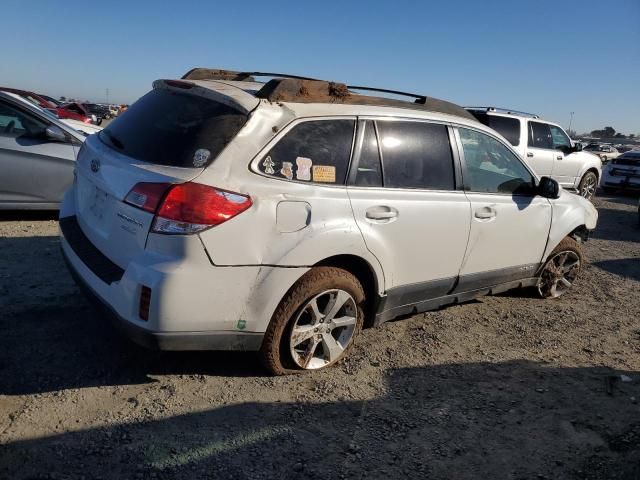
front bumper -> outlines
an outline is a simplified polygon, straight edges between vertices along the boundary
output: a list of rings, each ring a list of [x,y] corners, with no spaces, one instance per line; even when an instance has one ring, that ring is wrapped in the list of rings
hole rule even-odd
[[[628,174],[619,174],[613,175],[607,171],[603,175],[601,186],[605,187],[623,189],[627,189],[640,190],[640,172],[633,172]]]

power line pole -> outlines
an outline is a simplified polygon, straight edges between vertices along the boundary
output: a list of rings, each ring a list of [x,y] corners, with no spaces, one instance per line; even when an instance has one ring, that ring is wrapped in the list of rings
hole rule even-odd
[[[106,88],[106,103],[109,104],[109,88]]]
[[[569,131],[571,131],[572,124],[573,118],[575,112],[570,112],[570,118]]]

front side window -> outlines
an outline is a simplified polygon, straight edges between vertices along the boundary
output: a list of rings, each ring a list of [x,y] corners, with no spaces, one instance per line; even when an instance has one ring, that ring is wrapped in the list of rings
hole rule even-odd
[[[553,140],[549,124],[537,122],[529,122],[529,131],[528,146],[531,147],[545,149],[553,149]]]
[[[41,138],[46,138],[45,130],[48,124],[27,113],[4,102],[0,102],[0,136],[18,138],[16,137]]]
[[[326,184],[344,184],[349,165],[355,125],[355,120],[316,120],[300,123],[292,128],[260,161],[258,165],[259,171],[267,175],[283,179]]]
[[[455,190],[453,161],[447,128],[447,126],[422,122],[398,121],[378,121],[377,124],[382,155],[384,186],[390,188],[412,188],[436,190]]]
[[[474,192],[531,195],[535,186],[534,178],[524,166],[518,157],[499,141],[488,135],[474,130],[459,128],[459,133],[463,148],[465,162],[466,166],[464,178],[465,190]]]
[[[572,148],[570,139],[564,132],[562,129],[556,126],[550,125],[550,129],[552,137],[553,143],[553,148],[557,150],[567,151]]]

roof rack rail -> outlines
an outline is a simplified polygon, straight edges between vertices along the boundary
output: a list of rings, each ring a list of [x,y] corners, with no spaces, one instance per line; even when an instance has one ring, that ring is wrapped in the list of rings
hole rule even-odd
[[[509,114],[517,115],[526,116],[537,119],[540,118],[539,115],[515,110],[498,107],[488,106],[490,107],[484,106],[469,106],[464,108],[468,110],[484,110],[488,112],[504,113]]]
[[[348,89],[358,90],[387,93],[401,96],[405,96],[415,98],[414,103],[421,104],[425,104],[427,96],[420,94],[416,94],[405,92],[393,90],[377,88],[361,86],[346,85]]]

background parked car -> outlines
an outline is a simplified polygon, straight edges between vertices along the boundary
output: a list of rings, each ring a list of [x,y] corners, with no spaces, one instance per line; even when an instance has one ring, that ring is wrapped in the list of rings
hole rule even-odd
[[[111,113],[108,107],[104,105],[92,103],[85,103],[84,105],[90,113],[94,114],[97,118],[97,125],[101,124],[103,119],[107,119],[111,118]]]
[[[584,150],[595,154],[599,156],[604,165],[613,159],[619,157],[620,153],[617,149],[610,145],[607,145],[595,143],[591,143],[584,148]]]
[[[4,87],[0,87],[0,91],[10,92],[20,96],[28,100],[34,104],[42,108],[55,108],[57,107],[56,103],[52,102],[46,98],[36,93],[24,90],[12,88]]]
[[[9,96],[23,103],[36,108],[49,117],[60,120],[63,123],[73,128],[85,136],[97,133],[102,130],[102,127],[72,119],[60,119],[55,109],[45,108],[41,108],[30,101],[16,94],[9,92],[4,92]]]
[[[533,114],[492,107],[468,107],[467,109],[482,123],[494,129],[507,139],[529,166],[540,176],[548,176],[554,179],[564,188],[574,190],[587,199],[591,199],[595,193],[601,176],[601,161],[590,153],[582,152],[582,145],[572,141],[561,126],[544,120]]]
[[[70,102],[62,105],[56,108],[56,112],[61,119],[69,118],[87,123],[91,123],[98,124],[97,117],[89,112],[89,111],[83,104],[75,102]]]
[[[619,190],[640,190],[640,151],[629,151],[614,159],[603,168],[603,174],[602,189],[606,192],[610,193]]]
[[[45,99],[57,107],[63,104],[62,103],[62,102],[50,96],[42,94],[39,94],[39,96]]]
[[[37,106],[16,98],[9,93],[0,91],[0,173],[0,209],[57,209],[64,193],[72,183],[76,156],[85,138],[83,134],[46,113]]]

